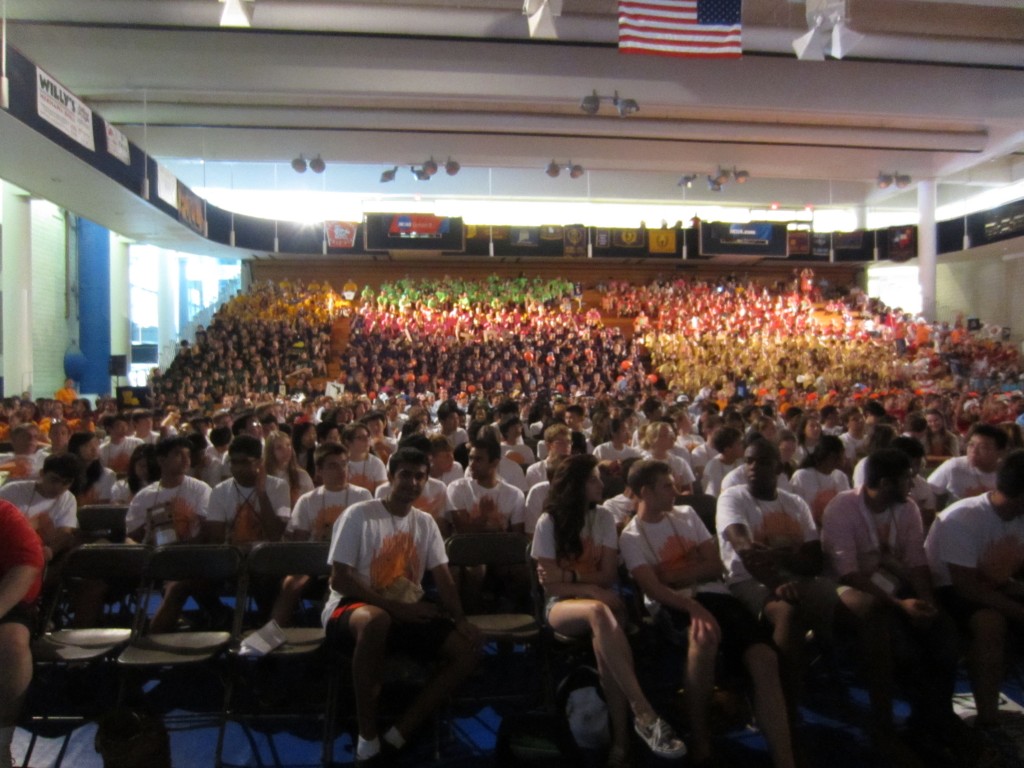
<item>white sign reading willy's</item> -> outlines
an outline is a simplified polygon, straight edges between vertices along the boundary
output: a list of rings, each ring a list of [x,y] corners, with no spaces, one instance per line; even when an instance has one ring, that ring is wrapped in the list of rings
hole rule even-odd
[[[95,151],[92,122],[92,111],[75,95],[37,66],[37,114],[59,130],[91,151]]]

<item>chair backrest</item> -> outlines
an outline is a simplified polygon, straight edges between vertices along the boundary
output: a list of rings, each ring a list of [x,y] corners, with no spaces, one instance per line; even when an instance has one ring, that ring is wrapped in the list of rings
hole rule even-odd
[[[209,580],[233,580],[239,575],[242,558],[241,551],[232,546],[224,545],[184,544],[170,544],[154,549],[145,569],[145,576],[151,580],[177,580],[199,578]]]
[[[121,505],[88,505],[80,508],[77,514],[79,533],[86,541],[104,539],[116,543],[124,542],[126,535],[126,516],[128,507]]]
[[[689,506],[693,508],[710,533],[715,535],[716,531],[716,511],[717,501],[716,497],[705,494],[698,494],[696,495],[682,495],[677,497],[676,504]]]
[[[83,545],[69,552],[62,567],[61,575],[65,578],[72,578],[126,581],[141,578],[152,551],[150,547],[139,544],[124,544],[92,543]]]
[[[516,533],[502,532],[500,533],[474,533],[453,535],[446,540],[445,544],[450,566],[459,567],[485,565],[512,566],[521,566],[524,562],[523,549],[527,542],[523,535]]]
[[[317,576],[326,575],[331,571],[327,561],[330,542],[263,542],[254,546],[246,558],[246,567],[250,575],[283,576],[294,574]]]

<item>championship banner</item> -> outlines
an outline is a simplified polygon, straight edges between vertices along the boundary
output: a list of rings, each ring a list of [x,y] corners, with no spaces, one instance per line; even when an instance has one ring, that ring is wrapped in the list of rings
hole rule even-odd
[[[811,255],[817,257],[829,258],[831,250],[831,237],[830,233],[813,233],[811,240]]]
[[[396,238],[441,238],[449,231],[449,219],[445,217],[438,217],[431,214],[400,214],[392,217],[387,237]]]
[[[663,229],[649,230],[648,233],[650,240],[648,250],[650,254],[675,254],[677,242],[676,229]]]
[[[358,224],[354,222],[332,221],[327,221],[324,223],[327,243],[329,248],[344,249],[350,249],[354,247]]]
[[[179,220],[199,234],[205,237],[207,231],[206,226],[205,201],[189,189],[178,180],[177,199],[177,207]]]
[[[524,227],[516,228],[514,227],[510,229],[510,235],[511,245],[518,247],[537,247],[539,242],[539,229],[535,227]]]
[[[913,225],[890,227],[887,232],[888,248],[888,258],[894,261],[901,262],[909,260],[917,255],[917,227]]]
[[[90,150],[95,151],[92,121],[92,111],[80,99],[37,66],[36,71],[37,99],[37,115],[78,143]]]
[[[810,232],[797,230],[787,232],[787,256],[810,256]]]
[[[565,257],[582,257],[587,255],[586,240],[586,230],[584,226],[580,225],[570,225],[564,227],[563,248],[563,253]]]
[[[126,136],[108,121],[104,120],[107,152],[119,160],[126,165],[130,165],[130,153],[129,142]]]
[[[552,241],[557,240],[563,240],[563,229],[561,226],[549,225],[540,227],[540,239]]]
[[[645,244],[645,230],[641,229],[616,229],[612,231],[612,243],[613,247],[622,248],[643,248]]]
[[[610,247],[611,241],[611,230],[600,228],[595,230],[595,245],[597,248],[604,249]]]
[[[494,241],[507,240],[510,238],[510,228],[506,225],[499,226],[493,226],[489,227],[490,231],[490,239]]]

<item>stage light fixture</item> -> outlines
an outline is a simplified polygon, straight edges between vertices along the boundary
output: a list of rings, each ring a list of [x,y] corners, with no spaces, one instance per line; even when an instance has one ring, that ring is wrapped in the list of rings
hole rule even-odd
[[[879,189],[886,189],[892,185],[894,181],[894,176],[891,174],[887,174],[880,171],[877,177],[876,184]]]
[[[620,98],[617,91],[616,91],[613,97],[612,102],[618,112],[620,117],[626,117],[639,111],[638,103],[634,99],[628,98]]]
[[[864,40],[864,35],[854,31],[849,28],[844,20],[839,20],[833,29],[831,39],[831,46],[829,52],[832,57],[836,59],[841,59],[846,55],[857,45]]]
[[[447,175],[452,176],[457,175],[461,168],[460,164],[455,160],[449,157],[446,162],[444,166]]]
[[[677,186],[684,187],[688,189],[692,188],[693,182],[696,180],[697,176],[696,174],[685,174],[678,179]]]
[[[713,178],[714,182],[720,187],[725,184],[729,181],[730,176],[729,172],[719,166],[717,173]]]
[[[422,164],[422,171],[430,177],[434,176],[438,170],[438,165],[431,156],[430,159]]]
[[[749,172],[745,170],[737,170],[735,165],[732,172],[732,179],[737,183],[742,184],[749,180],[750,176]]]
[[[305,173],[307,166],[307,162],[304,157],[301,153],[300,155],[291,161],[291,166],[296,173]]]
[[[552,178],[556,178],[560,175],[561,169],[557,162],[553,159],[546,168],[545,172],[548,176]]]
[[[601,96],[595,89],[591,94],[583,97],[580,104],[580,109],[588,115],[594,115],[598,113],[603,101],[608,101],[614,106],[620,117],[627,117],[639,111],[639,107],[638,102],[634,99],[621,97],[616,90],[612,96]]]
[[[805,10],[808,32],[793,41],[793,47],[798,59],[823,61],[827,55],[840,60],[864,39],[864,35],[851,30],[847,23],[847,0],[805,0]]]
[[[709,191],[716,192],[722,192],[722,182],[708,174],[707,179],[708,187]]]
[[[322,174],[326,168],[326,163],[319,154],[316,157],[309,161],[308,166],[310,170],[317,174]]]
[[[396,166],[391,169],[383,171],[380,177],[380,183],[385,183],[392,182],[395,180],[398,168],[398,166]]]
[[[911,178],[909,175],[897,173],[894,173],[894,178],[895,186],[900,189],[904,189],[909,186],[911,182]]]
[[[577,164],[571,164],[569,167],[569,172],[570,178],[575,179],[579,178],[584,175],[585,169],[581,165]]]
[[[417,168],[411,165],[410,170],[418,181],[429,181],[432,175],[424,168]]]

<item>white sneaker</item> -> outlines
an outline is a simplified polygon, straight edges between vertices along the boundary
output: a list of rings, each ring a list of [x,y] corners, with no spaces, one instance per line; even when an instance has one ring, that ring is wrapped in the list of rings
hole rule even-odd
[[[674,732],[671,726],[661,718],[657,716],[648,726],[644,727],[639,720],[635,720],[634,725],[636,732],[652,752],[659,756],[669,758],[681,758],[686,754],[687,749],[684,743]]]

